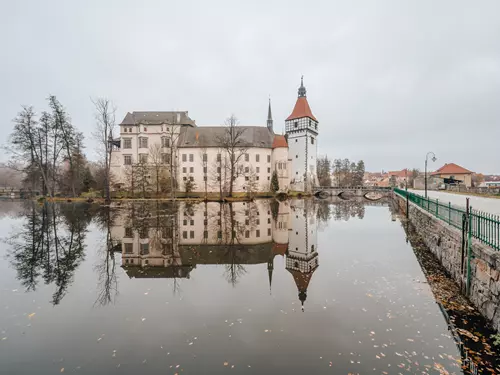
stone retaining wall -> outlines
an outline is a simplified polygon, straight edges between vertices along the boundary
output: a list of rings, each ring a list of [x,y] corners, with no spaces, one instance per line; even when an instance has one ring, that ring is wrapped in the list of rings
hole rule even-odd
[[[431,251],[435,255],[457,283],[465,286],[467,261],[466,248],[464,252],[464,271],[462,275],[462,231],[451,226],[410,202],[409,207],[409,219],[424,242]],[[478,309],[484,317],[488,319],[496,330],[500,332],[500,253],[474,239],[471,248],[475,258],[471,261],[471,287],[469,299]],[[400,211],[406,214],[406,200],[394,193],[394,201]]]

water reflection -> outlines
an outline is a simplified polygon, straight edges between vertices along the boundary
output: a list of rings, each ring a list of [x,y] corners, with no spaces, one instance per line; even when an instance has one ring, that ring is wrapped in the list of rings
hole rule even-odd
[[[253,202],[215,203],[192,204],[181,202],[176,205],[157,202],[135,203],[121,209],[112,229],[112,237],[121,241],[122,265],[129,277],[143,278],[145,277],[184,278],[188,279],[193,270],[202,265],[224,265],[224,278],[234,286],[246,273],[245,265],[261,264],[267,267],[269,278],[269,288],[271,288],[275,256],[286,256],[286,267],[297,286],[299,299],[303,304],[307,297],[307,289],[313,274],[319,265],[318,260],[316,233],[317,216],[320,205],[312,201],[300,200],[283,202],[258,200]]]
[[[87,231],[87,227],[91,220],[90,212],[77,205],[54,205],[44,204],[40,206],[33,203],[27,203],[20,215],[23,219],[21,224],[7,240],[11,247],[11,252],[9,256],[12,266],[17,272],[17,276],[27,291],[34,291],[37,287],[41,278],[47,285],[52,283],[57,287],[52,297],[52,302],[55,306],[60,303],[72,281],[74,272],[83,260],[85,255],[85,238]]]

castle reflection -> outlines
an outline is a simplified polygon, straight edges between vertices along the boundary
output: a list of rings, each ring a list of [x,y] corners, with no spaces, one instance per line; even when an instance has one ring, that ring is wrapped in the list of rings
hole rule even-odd
[[[201,265],[224,265],[226,279],[235,286],[241,276],[246,273],[245,266],[255,264],[266,266],[269,274],[269,285],[271,289],[275,256],[285,257],[285,266],[297,288],[299,299],[303,305],[307,297],[307,290],[315,271],[319,266],[317,243],[317,226],[326,223],[331,219],[346,220],[352,217],[363,218],[365,202],[345,201],[290,200],[283,202],[272,200],[259,200],[251,202],[220,203],[216,202],[201,203],[173,202],[136,202],[121,206],[111,228],[111,237],[121,243],[122,267],[130,278],[189,278],[192,271]]]
[[[140,278],[189,278],[191,273],[198,265],[225,265],[228,283],[236,284],[240,276],[245,273],[245,265],[261,264],[267,267],[269,275],[269,283],[271,287],[275,256],[282,256],[286,258],[286,268],[291,274],[297,286],[299,298],[303,303],[307,297],[307,289],[313,274],[319,265],[318,259],[316,226],[318,207],[312,200],[294,200],[283,202],[264,200],[251,202],[218,203],[214,202],[195,204],[180,202],[176,205],[155,202],[135,203],[121,209],[111,229],[111,236],[116,240],[121,240],[122,266],[129,277]]]

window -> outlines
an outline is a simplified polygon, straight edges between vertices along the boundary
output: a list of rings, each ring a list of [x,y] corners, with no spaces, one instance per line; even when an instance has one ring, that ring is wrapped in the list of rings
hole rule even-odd
[[[245,171],[244,169],[245,173],[249,173],[249,167],[247,167],[249,166],[245,167]]]
[[[268,224],[272,223],[271,222],[271,218],[268,218]]]
[[[208,239],[208,231],[204,231],[204,236],[203,234],[204,239]]]
[[[298,121],[295,121],[294,123],[294,127],[297,128],[298,126]]]
[[[260,219],[256,219],[256,225],[259,225],[260,223]]]
[[[203,179],[203,181],[207,181],[207,176],[204,176]]]
[[[125,248],[125,253],[129,254],[132,253],[133,253],[133,244],[131,243],[126,243],[124,244]]]
[[[190,220],[190,225],[193,226],[194,226],[194,220]]]
[[[188,232],[187,231],[183,231],[183,239],[187,239],[188,235]]]
[[[183,167],[182,169],[182,173],[187,173],[187,167]]]
[[[270,173],[271,172],[271,168],[269,166],[267,169],[267,173]]]
[[[182,161],[185,162],[187,161],[187,154],[182,154]]]
[[[218,231],[217,234],[218,239],[222,239],[222,231]]]
[[[127,227],[126,226],[125,231],[124,237],[127,238],[132,238],[133,236],[133,231],[131,227]]]
[[[271,236],[271,228],[268,228],[268,236]]]
[[[203,173],[206,174],[207,172],[207,167],[203,167]]]
[[[133,131],[132,128],[129,128],[129,132],[131,133]]]
[[[315,250],[315,246],[313,245],[311,245],[311,252],[314,252]]]
[[[189,161],[192,162],[194,161],[194,154],[189,154]]]
[[[132,142],[131,138],[124,138],[123,141],[123,148],[126,149],[131,149],[132,147]]]
[[[270,180],[270,176],[267,176],[267,180]]]
[[[256,237],[260,237],[260,230],[256,230]]]
[[[221,160],[221,154],[217,154],[217,159],[216,159],[219,163]]]
[[[187,181],[187,179],[184,175],[183,180],[183,181]]]
[[[145,132],[147,132],[147,127],[144,127],[143,130]]]
[[[299,142],[298,141],[298,139],[295,139],[295,143]]]
[[[315,130],[317,130],[317,123],[315,123],[314,126],[315,126]]]
[[[132,156],[130,155],[124,155],[124,165],[131,165],[132,163]]]
[[[249,225],[249,219],[247,219],[249,218],[245,219],[245,225]]]
[[[311,137],[311,144],[314,144],[314,139],[315,138]]]
[[[205,163],[208,159],[207,155],[205,152],[202,157],[202,159]]]
[[[146,137],[140,137],[139,140],[139,148],[148,148],[148,138]]]
[[[161,143],[162,147],[170,147],[170,140],[169,138],[164,136],[165,137],[161,137]]]
[[[194,173],[194,167],[190,167],[190,173]]]
[[[166,153],[162,154],[162,163],[170,164],[170,154],[164,154]]]
[[[129,128],[123,128],[123,132],[127,132],[127,129]]]
[[[256,173],[259,173],[260,171],[260,167],[256,167]]]
[[[190,239],[194,239],[194,234],[195,232],[194,231],[190,231]]]
[[[194,177],[192,176],[189,177],[190,181],[194,181]]]
[[[139,159],[140,163],[148,163],[148,154],[139,154]]]
[[[296,158],[298,158],[298,155],[296,155]]]
[[[144,243],[140,244],[140,249],[141,255],[148,255],[149,253],[149,244],[147,243]]]
[[[245,232],[245,238],[249,238],[250,236],[250,232],[251,231],[247,230]]]
[[[259,162],[260,160],[260,155],[258,154],[256,154],[256,162]]]
[[[249,162],[249,155],[247,152],[245,155],[245,161],[248,162]]]
[[[185,218],[183,221],[183,225],[186,226],[187,226],[187,221]]]
[[[217,222],[218,225],[221,225],[221,219],[218,219]]]
[[[245,181],[249,181],[249,177],[247,176],[245,176]]]
[[[148,229],[147,227],[145,228],[141,228],[140,231],[140,237],[141,239],[148,238]]]
[[[221,171],[221,167],[217,167],[217,173],[219,173],[220,175]]]
[[[259,176],[256,176],[256,180],[258,181],[259,180]]]
[[[270,163],[271,161],[271,156],[269,155],[267,155],[267,162]]]

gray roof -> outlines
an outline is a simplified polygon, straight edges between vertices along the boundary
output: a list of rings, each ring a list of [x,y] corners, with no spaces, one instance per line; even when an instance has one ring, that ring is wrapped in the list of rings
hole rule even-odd
[[[182,128],[179,137],[178,147],[182,148],[195,147],[219,147],[218,139],[221,139],[224,135],[226,127],[222,126],[203,126],[194,128],[188,127]],[[241,136],[241,147],[249,147],[272,148],[274,135],[267,127],[259,126],[238,126],[238,129],[244,128],[245,129]]]
[[[196,126],[195,121],[190,118],[187,111],[177,111],[143,112],[139,112],[135,111],[131,113],[129,111],[121,123],[121,125],[130,125],[145,124],[156,125],[165,123],[170,124],[175,124]],[[181,121],[177,122],[177,115],[180,114],[180,120]]]

